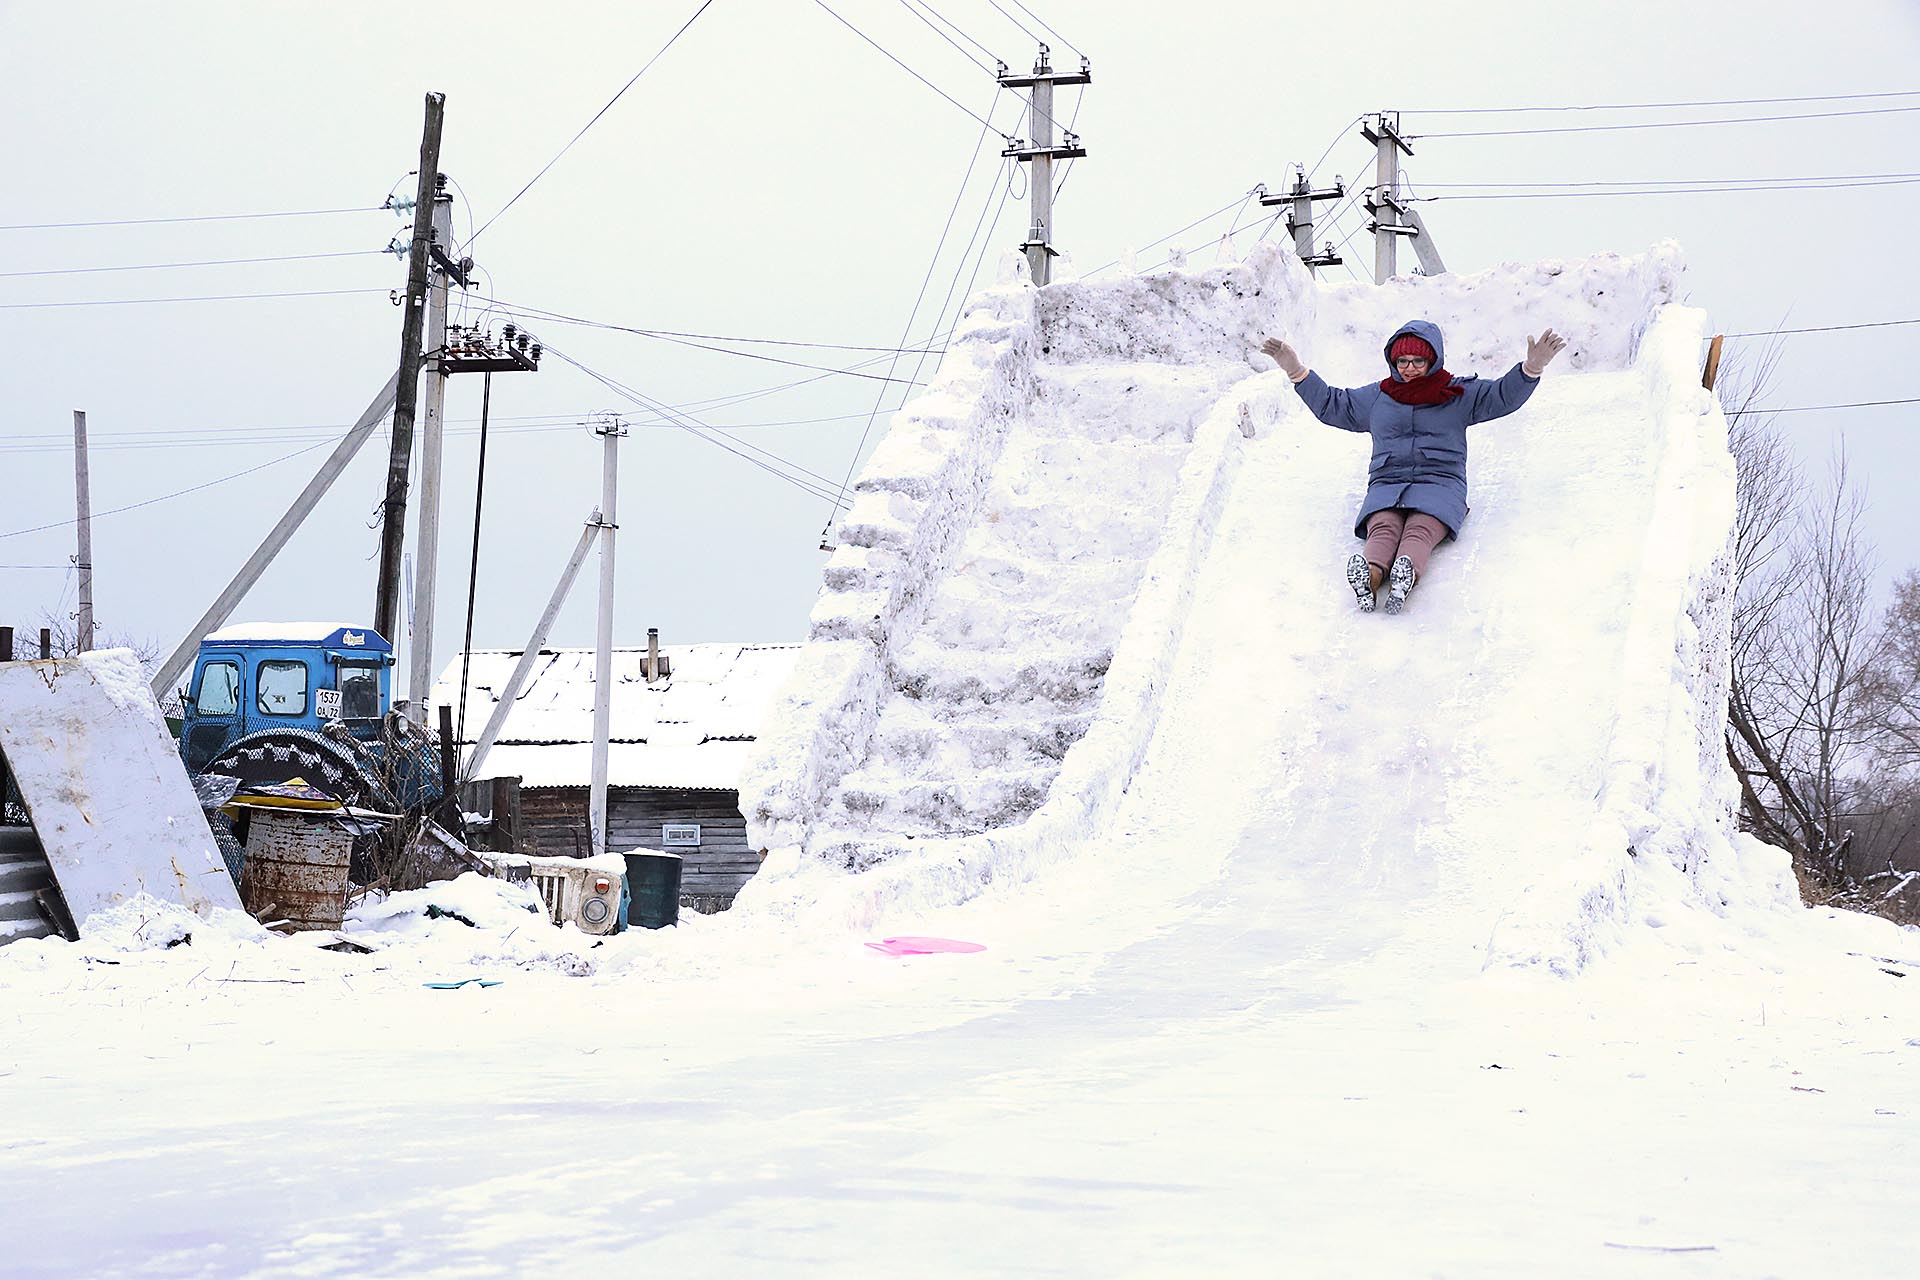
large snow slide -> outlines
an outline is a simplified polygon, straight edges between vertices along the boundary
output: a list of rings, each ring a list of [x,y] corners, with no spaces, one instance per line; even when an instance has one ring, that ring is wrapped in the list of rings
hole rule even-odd
[[[858,922],[958,901],[1103,838],[1155,739],[1201,742],[1160,786],[1176,809],[1182,793],[1226,794],[1284,858],[1338,849],[1383,871],[1377,882],[1485,904],[1491,958],[1577,967],[1626,899],[1637,863],[1724,889],[1735,854],[1721,741],[1734,480],[1721,416],[1697,378],[1704,315],[1674,302],[1682,272],[1675,247],[1369,286],[1315,284],[1291,254],[1263,244],[1242,264],[1037,290],[1017,279],[975,299],[933,388],[902,412],[862,473],[813,617],[812,636],[741,790],[750,836],[769,860],[744,902],[751,911],[838,897]],[[1340,575],[1366,470],[1367,440],[1319,425],[1255,347],[1261,334],[1284,335],[1336,386],[1378,379],[1382,336],[1416,315],[1442,326],[1453,372],[1497,376],[1519,358],[1526,334],[1553,325],[1571,345],[1526,409],[1474,431],[1473,514],[1399,619],[1357,616]],[[1259,652],[1226,706],[1168,698],[1177,653],[1245,651]]]

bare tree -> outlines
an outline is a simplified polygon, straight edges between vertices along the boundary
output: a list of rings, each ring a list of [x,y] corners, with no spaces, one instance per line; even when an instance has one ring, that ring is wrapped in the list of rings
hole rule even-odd
[[[1882,768],[1897,775],[1920,775],[1920,570],[1911,569],[1895,583],[1892,602],[1886,612],[1879,660],[1871,676],[1869,692],[1870,709],[1878,730],[1875,750]]]
[[[1729,421],[1729,447],[1735,459],[1738,481],[1733,557],[1735,596],[1732,623],[1727,753],[1742,787],[1741,821],[1745,829],[1790,852],[1797,868],[1808,854],[1801,834],[1811,822],[1778,755],[1769,719],[1760,709],[1778,701],[1781,629],[1777,624],[1784,605],[1798,594],[1807,577],[1807,566],[1793,537],[1804,481],[1796,457],[1777,427],[1777,419],[1757,408],[1770,392],[1779,357],[1778,339],[1768,344],[1751,366],[1734,360],[1722,365],[1718,393]]]
[[[1800,526],[1784,559],[1796,574],[1792,591],[1777,598],[1749,648],[1739,704],[1729,709],[1736,736],[1758,766],[1746,773],[1748,788],[1766,812],[1753,828],[1767,838],[1777,836],[1792,853],[1806,893],[1826,900],[1851,888],[1850,848],[1856,828],[1876,814],[1871,797],[1857,785],[1870,771],[1876,734],[1872,706],[1881,645],[1871,597],[1875,566],[1860,529],[1865,499],[1851,477],[1844,449],[1839,449],[1824,487],[1804,505]]]

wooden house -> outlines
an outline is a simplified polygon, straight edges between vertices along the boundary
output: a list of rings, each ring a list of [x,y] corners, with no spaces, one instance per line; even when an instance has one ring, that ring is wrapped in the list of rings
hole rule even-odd
[[[698,644],[614,651],[608,779],[609,849],[662,849],[682,855],[682,907],[705,912],[724,910],[760,864],[747,842],[738,800],[738,778],[778,691],[792,670],[800,645]],[[512,809],[513,842],[524,852],[583,857],[591,853],[588,814],[592,761],[595,656],[592,649],[543,650],[469,791],[468,809]],[[470,655],[462,753],[472,750],[523,650],[477,650]],[[457,656],[446,667],[429,696],[432,704],[459,708],[462,660]],[[492,785],[486,779],[518,779],[518,785]]]

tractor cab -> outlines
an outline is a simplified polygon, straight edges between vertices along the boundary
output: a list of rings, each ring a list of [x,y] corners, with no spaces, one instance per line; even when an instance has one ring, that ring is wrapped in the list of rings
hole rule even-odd
[[[395,661],[390,642],[371,629],[320,623],[268,623],[232,625],[208,635],[201,643],[189,686],[182,695],[181,753],[188,772],[197,774],[235,741],[263,730],[304,730],[316,733],[336,721],[353,737],[365,742],[378,741],[382,720],[391,703],[391,668]]]

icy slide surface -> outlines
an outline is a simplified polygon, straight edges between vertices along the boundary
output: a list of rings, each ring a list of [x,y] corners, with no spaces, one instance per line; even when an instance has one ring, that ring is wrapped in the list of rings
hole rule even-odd
[[[933,394],[907,408],[866,471],[823,590],[812,644],[741,795],[752,833],[773,854],[745,903],[784,912],[837,900],[857,924],[959,900],[1104,840],[1156,733],[1235,745],[1193,754],[1175,804],[1199,830],[1221,813],[1185,798],[1233,788],[1223,805],[1259,808],[1279,851],[1371,866],[1395,912],[1434,893],[1443,913],[1467,899],[1495,906],[1501,927],[1487,957],[1577,968],[1619,909],[1635,860],[1737,881],[1720,738],[1733,480],[1721,416],[1695,374],[1705,316],[1673,302],[1682,273],[1675,248],[1369,287],[1314,285],[1293,257],[1264,246],[1236,267],[1034,291],[1020,283],[982,295]],[[1405,617],[1358,617],[1340,574],[1366,469],[1367,438],[1319,425],[1254,346],[1263,333],[1284,334],[1336,386],[1377,378],[1381,336],[1416,315],[1442,326],[1452,371],[1499,377],[1548,324],[1572,341],[1527,407],[1473,431],[1473,514],[1458,540],[1440,551]],[[1228,708],[1203,714],[1166,696],[1166,673],[1180,651],[1202,656],[1251,644],[1261,653]],[[1233,599],[1197,608],[1195,585],[1225,577]]]

